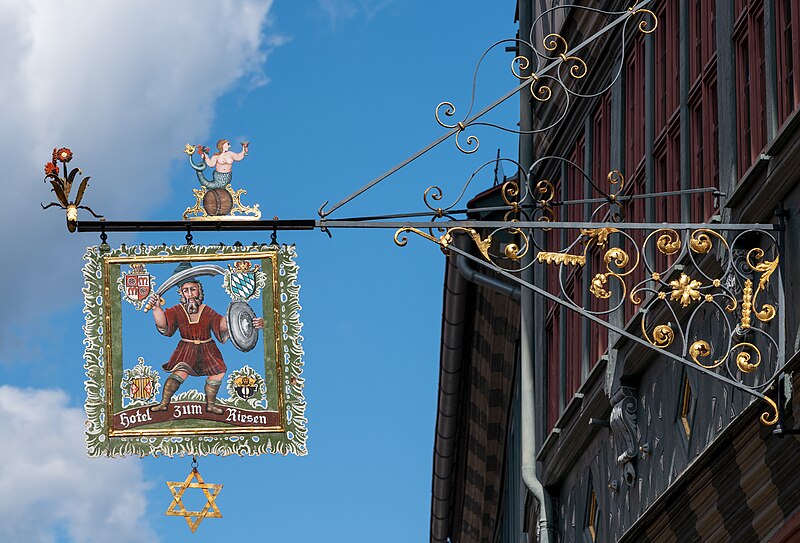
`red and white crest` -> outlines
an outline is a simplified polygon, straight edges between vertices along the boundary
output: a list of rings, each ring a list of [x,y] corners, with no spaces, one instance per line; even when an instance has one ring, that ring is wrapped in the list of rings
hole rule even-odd
[[[133,273],[133,274],[124,274],[125,292],[125,296],[134,301],[140,301],[146,299],[152,289],[150,278],[149,274],[143,274]]]
[[[136,263],[131,265],[129,271],[122,273],[118,281],[118,289],[122,294],[124,299],[134,305],[139,310],[153,292],[154,277],[148,272],[142,264]]]

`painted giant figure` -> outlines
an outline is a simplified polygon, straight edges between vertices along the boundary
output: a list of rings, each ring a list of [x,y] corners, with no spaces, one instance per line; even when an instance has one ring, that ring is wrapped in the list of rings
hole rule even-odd
[[[150,302],[152,307],[155,326],[160,333],[166,336],[172,336],[177,330],[180,334],[180,340],[169,360],[163,366],[164,370],[171,372],[165,383],[161,402],[151,407],[151,411],[166,411],[172,397],[188,376],[208,376],[205,383],[206,411],[215,414],[223,414],[223,409],[216,405],[216,398],[227,368],[214,338],[221,343],[225,343],[230,337],[226,318],[204,304],[203,286],[196,277],[189,276],[177,285],[180,297],[180,304],[164,309],[163,305],[164,301],[160,296],[154,296]],[[187,262],[181,262],[175,269],[175,274],[189,270],[192,266]],[[263,328],[263,318],[255,318],[252,326],[257,329]]]

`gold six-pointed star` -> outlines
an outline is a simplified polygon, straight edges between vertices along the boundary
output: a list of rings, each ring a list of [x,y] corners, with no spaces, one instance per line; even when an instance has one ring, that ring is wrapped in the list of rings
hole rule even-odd
[[[166,482],[174,498],[167,510],[165,514],[168,516],[183,516],[193,534],[201,522],[205,518],[223,518],[216,504],[216,500],[223,486],[222,484],[215,484],[205,483],[196,468],[193,468],[191,472],[184,482]],[[187,511],[182,501],[182,497],[186,490],[189,489],[201,489],[207,498],[207,502],[201,511]]]

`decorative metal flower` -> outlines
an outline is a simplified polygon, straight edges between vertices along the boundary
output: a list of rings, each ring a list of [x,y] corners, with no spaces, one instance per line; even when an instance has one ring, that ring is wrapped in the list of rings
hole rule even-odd
[[[670,282],[670,286],[673,288],[671,295],[671,300],[679,300],[683,308],[686,307],[694,300],[699,300],[701,296],[698,289],[701,287],[701,283],[697,280],[693,280],[687,275],[682,273],[678,280],[674,280]]]
[[[53,153],[54,161],[59,160],[66,164],[71,160],[73,155],[71,150],[68,148],[59,148],[58,150],[54,149],[54,155]]]
[[[95,218],[103,218],[87,206],[80,205],[89,181],[90,177],[86,177],[81,181],[74,201],[70,201],[70,192],[77,175],[82,173],[79,168],[75,168],[68,172],[66,165],[73,157],[72,151],[68,147],[53,149],[52,160],[45,165],[45,182],[49,181],[58,200],[47,205],[41,204],[44,210],[55,205],[65,210],[68,230],[73,233],[77,228],[78,209],[84,209],[90,212]],[[59,176],[60,169],[57,165],[58,160],[62,163],[65,174],[63,178]]]

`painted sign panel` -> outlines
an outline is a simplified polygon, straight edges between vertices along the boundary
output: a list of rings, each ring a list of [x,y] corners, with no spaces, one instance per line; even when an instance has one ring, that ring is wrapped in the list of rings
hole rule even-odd
[[[294,246],[229,247],[225,246],[140,246],[106,250],[90,246],[85,256],[85,358],[88,420],[86,436],[90,456],[159,455],[306,454],[305,404],[301,376],[303,361],[300,331],[297,269]]]

